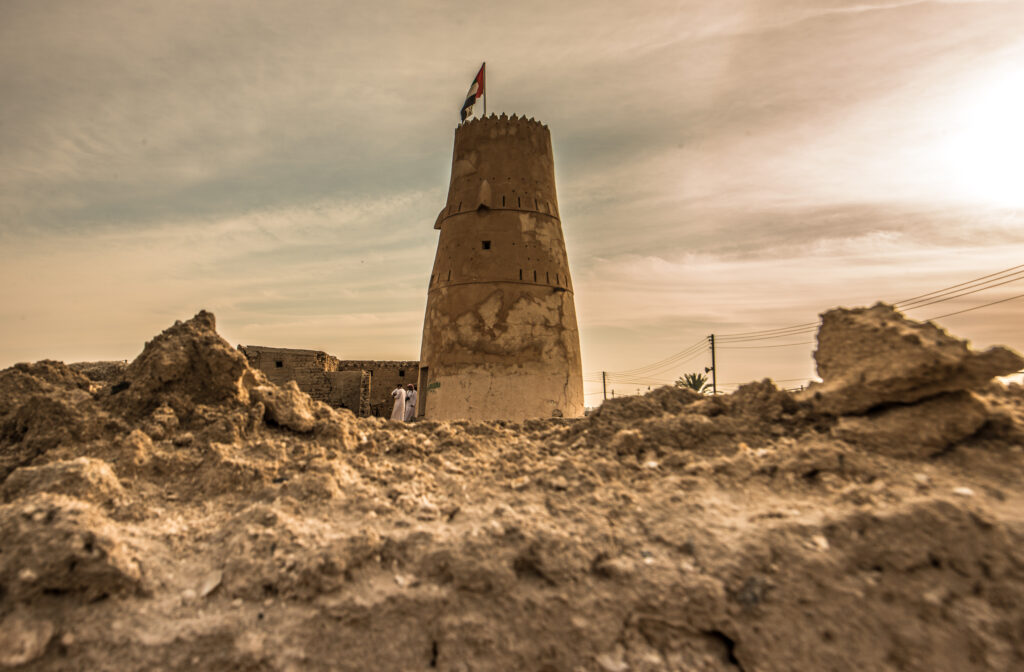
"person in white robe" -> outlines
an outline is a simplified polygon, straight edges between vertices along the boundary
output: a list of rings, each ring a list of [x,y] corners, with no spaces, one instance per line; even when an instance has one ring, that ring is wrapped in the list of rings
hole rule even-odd
[[[398,384],[392,392],[392,395],[395,401],[394,402],[393,410],[390,417],[390,420],[403,421],[405,417],[406,407],[406,393],[401,384]]]
[[[406,407],[405,422],[411,422],[415,416],[417,399],[418,395],[415,385],[411,383],[407,385],[406,396]]]

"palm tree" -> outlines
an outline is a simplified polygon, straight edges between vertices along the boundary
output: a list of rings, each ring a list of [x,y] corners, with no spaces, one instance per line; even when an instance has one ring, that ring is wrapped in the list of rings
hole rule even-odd
[[[691,389],[701,393],[705,392],[711,387],[708,381],[708,375],[701,373],[687,373],[675,381],[675,387]]]

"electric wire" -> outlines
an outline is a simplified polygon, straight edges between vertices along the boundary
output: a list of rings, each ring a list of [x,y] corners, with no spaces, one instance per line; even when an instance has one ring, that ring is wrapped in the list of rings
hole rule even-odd
[[[1006,302],[1024,297],[1024,294],[1019,294],[1014,296],[984,304],[942,315],[929,318],[931,320],[939,319],[952,316],[957,315],[979,309]]]
[[[934,300],[925,301],[912,306],[899,306],[899,309],[904,311],[917,309],[923,307],[952,300],[1004,285],[1024,280],[1024,274],[1020,276],[1006,279],[1001,282],[990,284],[983,286],[946,295],[941,298],[937,298]]]
[[[998,276],[1002,276],[1013,271],[1017,273],[1022,273],[1024,268],[1024,264],[1012,267],[987,275],[983,276],[941,289],[895,302],[893,306],[900,306],[911,303],[915,303],[919,300],[969,285],[972,285],[984,280]]]
[[[707,346],[707,342],[704,338],[687,348],[667,358],[651,364],[633,369],[611,372],[605,372],[608,376],[617,375],[629,375],[651,373],[657,370],[671,366],[683,358],[691,355],[700,354]]]
[[[749,349],[775,348],[814,344],[816,341],[806,341],[808,342],[803,342],[756,346],[724,346],[717,349],[726,350]]]
[[[695,351],[706,347],[706,340],[702,339],[692,344],[683,350],[672,355],[662,360],[643,366],[630,369],[613,372],[614,373],[630,373],[659,367],[679,358],[687,356]]]

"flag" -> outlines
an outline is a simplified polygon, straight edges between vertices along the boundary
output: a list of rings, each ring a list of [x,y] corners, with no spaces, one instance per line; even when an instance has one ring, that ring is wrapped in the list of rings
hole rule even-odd
[[[470,87],[465,101],[461,109],[461,121],[464,121],[472,114],[474,103],[484,95],[485,83],[485,62],[479,70]]]

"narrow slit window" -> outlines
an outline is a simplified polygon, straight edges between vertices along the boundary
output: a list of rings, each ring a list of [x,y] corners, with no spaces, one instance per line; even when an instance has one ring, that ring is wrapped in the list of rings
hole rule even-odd
[[[517,197],[517,207],[520,207],[521,209],[521,197]]]
[[[519,279],[520,281],[523,280],[523,273],[522,269],[519,269]]]
[[[506,204],[506,198],[503,194],[502,199],[502,206],[504,207]]]
[[[546,272],[545,277],[546,275],[546,283],[549,284],[550,284],[550,276],[549,272]]]
[[[535,201],[535,209],[539,209],[538,199],[534,199]]]
[[[450,281],[451,279],[451,270],[449,270],[447,276],[447,280]]]
[[[491,249],[491,241],[487,240],[485,240],[481,242],[483,250],[487,250]]]
[[[560,282],[559,275],[560,274],[556,273],[556,285],[560,285],[561,284]]]
[[[537,277],[537,273],[534,269],[533,274],[533,279],[536,283]]]

